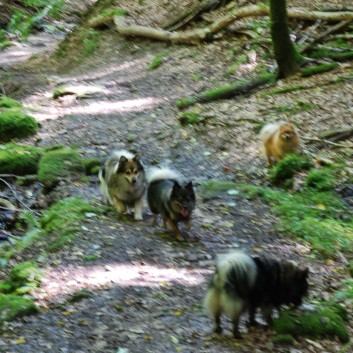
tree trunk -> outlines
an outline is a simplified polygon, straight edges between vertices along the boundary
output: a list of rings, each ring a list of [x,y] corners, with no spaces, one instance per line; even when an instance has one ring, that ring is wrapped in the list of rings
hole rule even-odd
[[[299,70],[299,62],[301,61],[301,57],[296,50],[290,38],[288,23],[288,17],[286,4],[286,0],[270,0],[271,33],[272,40],[275,58],[279,68],[278,78],[283,78],[291,76]]]

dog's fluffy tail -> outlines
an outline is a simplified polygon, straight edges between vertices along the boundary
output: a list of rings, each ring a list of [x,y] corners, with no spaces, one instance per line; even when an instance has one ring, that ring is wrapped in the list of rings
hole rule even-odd
[[[240,251],[235,251],[230,253],[219,255],[216,261],[216,270],[208,289],[204,302],[204,307],[209,314],[214,317],[219,313],[224,312],[233,317],[239,315],[242,309],[244,303],[247,299],[248,295],[256,280],[257,268],[255,261],[248,255]]]
[[[261,130],[259,134],[260,140],[264,143],[266,143],[276,131],[280,128],[283,123],[281,122],[277,122],[273,123],[270,123],[265,125]]]
[[[174,180],[180,183],[183,179],[183,176],[179,173],[167,167],[160,168],[154,167],[148,171],[147,175],[147,179],[148,183],[150,183],[161,180],[165,180],[169,179]]]

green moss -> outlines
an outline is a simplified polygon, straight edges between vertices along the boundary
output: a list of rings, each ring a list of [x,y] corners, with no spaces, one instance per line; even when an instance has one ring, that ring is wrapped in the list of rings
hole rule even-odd
[[[347,207],[335,193],[329,191],[323,192],[319,192],[315,190],[306,189],[301,192],[289,192],[251,185],[244,185],[239,186],[240,190],[251,198],[261,197],[271,205],[276,215],[280,217],[280,221],[277,225],[278,230],[295,236],[302,239],[311,244],[314,251],[321,256],[334,256],[340,251],[346,252],[351,250],[353,245],[353,221],[352,217],[346,217],[347,213]]]
[[[332,50],[322,49],[320,50],[316,50],[310,53],[310,57],[315,58],[319,58],[324,57],[332,59],[338,61],[342,61],[349,60],[353,58],[353,51],[351,50],[343,52],[331,51]],[[337,63],[335,63],[336,65],[337,67]],[[329,65],[331,64],[326,64]]]
[[[7,111],[0,113],[0,142],[7,142],[15,138],[22,138],[31,136],[35,134],[38,129],[38,125],[34,118],[21,112],[7,110]]]
[[[191,125],[199,123],[205,120],[204,117],[203,117],[198,114],[194,112],[184,112],[179,114],[179,120],[181,124],[182,125],[186,125],[190,124]]]
[[[272,342],[275,344],[292,344],[294,341],[294,337],[292,335],[288,334],[279,334],[274,337],[273,336]]]
[[[43,183],[47,187],[51,187],[55,185],[60,179],[65,178],[73,174],[80,174],[84,173],[85,169],[83,162],[80,156],[77,151],[70,149],[60,149],[47,152],[40,160],[39,165],[38,173],[38,177],[39,181]]]
[[[307,170],[312,166],[310,161],[307,156],[292,154],[287,155],[274,166],[270,171],[269,175],[271,183],[275,185],[284,185],[284,182],[293,178],[296,173],[303,170]]]
[[[200,193],[204,198],[208,198],[237,195],[238,193],[238,185],[235,183],[231,181],[213,180],[209,180],[201,185],[200,188]]]
[[[308,174],[306,180],[306,185],[319,191],[326,191],[333,190],[334,187],[336,183],[336,179],[335,179],[333,170],[329,168],[325,168],[321,169],[312,169]]]
[[[304,77],[308,77],[312,75],[325,72],[330,71],[334,69],[338,66],[338,63],[336,62],[332,62],[334,63],[324,64],[309,67],[307,68],[301,69],[301,75]]]
[[[333,309],[328,306],[322,306],[316,312],[304,313],[293,310],[289,310],[281,311],[278,319],[274,319],[274,330],[279,334],[285,334],[292,335],[295,337],[299,336],[319,338],[329,337],[333,337],[337,336],[343,342],[349,342],[349,336],[347,328],[342,318]]]
[[[30,174],[34,174],[37,172],[39,161],[43,153],[43,149],[30,146],[23,146],[15,144],[8,144],[0,146],[0,173],[6,174],[25,175]]]
[[[97,175],[99,170],[99,168],[102,164],[103,163],[103,159],[101,158],[88,158],[83,160],[84,168],[85,166],[86,175]]]
[[[247,62],[248,60],[248,56],[246,55],[241,55],[233,65],[227,69],[226,73],[229,75],[235,73],[238,69],[240,65]]]
[[[19,264],[15,266],[10,270],[8,278],[2,282],[0,282],[0,293],[11,293],[15,292],[23,294],[29,291],[34,288],[38,287],[41,279],[41,274],[37,267],[35,263],[27,261]]]
[[[198,101],[199,100],[195,97],[188,97],[190,98],[185,98],[178,100],[176,104],[179,109],[183,109],[183,108],[196,104]]]
[[[298,113],[301,112],[313,110],[316,106],[315,104],[309,103],[303,101],[299,101],[292,103],[294,104],[286,105],[282,105],[274,106],[268,109],[267,112],[272,115],[284,114],[287,115],[293,115]]]
[[[161,66],[164,62],[164,58],[168,55],[166,53],[162,53],[157,55],[156,55],[153,59],[151,63],[147,66],[148,71],[151,71],[156,69]]]
[[[90,290],[86,289],[82,289],[72,294],[67,300],[69,302],[77,302],[83,299],[92,297],[93,295],[93,294]]]
[[[21,103],[8,97],[4,95],[0,95],[0,108],[17,108],[22,107]]]
[[[18,317],[20,317],[38,312],[39,310],[35,303],[33,301],[14,294],[0,294],[0,322],[10,321]]]
[[[105,9],[101,14],[102,17],[108,17],[108,18],[116,16],[127,16],[129,14],[128,10],[117,8],[108,8],[110,9]]]
[[[86,218],[86,213],[102,213],[104,209],[94,207],[86,202],[79,198],[69,198],[58,202],[45,211],[40,219],[42,230],[42,234],[46,239],[46,243],[48,251],[57,251],[70,242],[76,237],[78,232],[80,229],[79,223]]]
[[[82,33],[81,38],[83,46],[83,51],[82,53],[86,56],[90,55],[91,54],[97,49],[100,36],[101,32],[93,29],[87,29],[86,31]]]
[[[283,88],[275,89],[270,90],[260,95],[261,97],[270,96],[276,94],[283,94],[285,93],[297,91],[307,89],[307,87],[305,86],[299,85],[297,86],[291,86]]]

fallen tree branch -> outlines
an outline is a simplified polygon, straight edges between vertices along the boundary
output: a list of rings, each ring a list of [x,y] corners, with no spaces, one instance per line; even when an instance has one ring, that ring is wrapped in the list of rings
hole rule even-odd
[[[277,74],[263,74],[265,75],[260,75],[251,80],[237,82],[229,85],[224,86],[214,89],[205,91],[201,93],[194,96],[189,97],[182,99],[177,102],[177,106],[179,109],[183,109],[197,103],[209,102],[221,99],[231,98],[237,95],[242,95],[248,93],[257,88],[263,86],[272,82],[277,79]]]
[[[326,132],[321,134],[320,136],[321,138],[329,140],[333,142],[339,141],[347,139],[352,136],[353,136],[353,129],[351,126],[350,128],[340,129]]]
[[[138,36],[163,41],[188,44],[197,43],[201,41],[209,39],[235,21],[241,18],[253,16],[268,16],[270,11],[268,6],[262,4],[260,5],[253,5],[235,9],[229,14],[216,21],[209,26],[201,29],[193,30],[182,32],[169,31],[158,28],[136,25],[127,25],[123,16],[112,16],[117,30],[121,35],[128,36]],[[331,13],[316,11],[311,11],[291,8],[293,9],[288,9],[288,17],[291,18],[312,21],[318,20],[333,21],[335,22],[353,20],[353,12],[337,12]],[[109,18],[105,18],[105,24],[108,20],[112,20]]]
[[[331,27],[325,31],[315,38],[312,39],[301,51],[302,54],[307,52],[312,48],[314,44],[319,42],[329,35],[338,31],[344,28],[350,24],[353,20],[353,17],[352,19],[344,20],[340,22],[336,25]]]

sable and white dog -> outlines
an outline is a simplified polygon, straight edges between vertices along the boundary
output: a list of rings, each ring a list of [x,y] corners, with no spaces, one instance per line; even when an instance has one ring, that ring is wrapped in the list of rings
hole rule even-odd
[[[240,339],[240,334],[238,326],[241,313],[247,309],[249,313],[250,324],[256,324],[255,317],[256,309],[260,307],[264,318],[270,326],[272,322],[272,312],[274,308],[278,309],[285,304],[292,304],[298,307],[302,302],[302,297],[306,295],[308,290],[308,285],[307,281],[308,273],[308,268],[302,269],[298,268],[292,261],[279,261],[273,258],[263,256],[261,257],[252,257],[240,251],[235,251],[230,253],[221,255],[217,257],[216,266],[216,270],[211,280],[204,302],[205,307],[215,321],[215,333],[221,333],[221,317],[222,313],[227,314],[231,319],[233,323],[233,336]]]
[[[122,213],[126,211],[128,207],[134,207],[134,220],[142,220],[144,199],[147,186],[145,171],[138,154],[134,155],[128,151],[122,150],[120,151],[114,151],[107,159],[99,171],[100,189],[105,199],[105,201],[114,206],[119,213]]]

